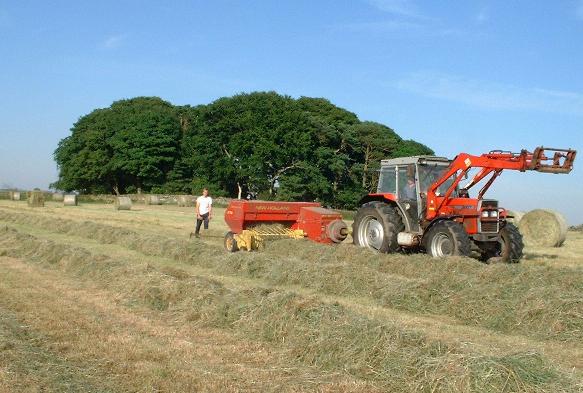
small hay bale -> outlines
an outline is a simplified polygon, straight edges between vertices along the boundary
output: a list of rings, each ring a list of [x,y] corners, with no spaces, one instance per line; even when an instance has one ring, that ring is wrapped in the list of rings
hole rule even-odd
[[[78,204],[78,199],[77,195],[73,194],[71,195],[64,195],[63,201],[63,205],[66,206],[77,206]]]
[[[34,191],[29,191],[27,197],[27,202],[29,207],[44,207],[45,200],[44,199],[44,194],[39,190],[32,190]]]
[[[565,218],[559,213],[555,211],[546,209],[536,209],[525,214],[519,222],[519,229],[523,237],[524,243],[528,246],[559,247],[565,242],[568,227]]]
[[[124,196],[119,196],[115,198],[115,202],[114,205],[115,210],[131,210],[132,204],[130,197]]]
[[[512,218],[508,218],[507,221],[514,224],[516,226],[518,226],[520,221],[524,215],[526,213],[521,211],[508,210],[507,212],[509,216],[512,216]]]
[[[195,201],[193,197],[188,195],[181,195],[179,196],[178,197],[178,206],[183,207],[188,207],[195,206]]]
[[[9,199],[15,201],[20,201],[21,199],[21,193],[18,191],[11,191],[10,194]]]
[[[64,195],[65,194],[56,192],[52,194],[52,199],[53,201],[60,202],[64,201]]]
[[[161,205],[161,201],[158,195],[146,195],[145,198],[145,204],[148,205]]]

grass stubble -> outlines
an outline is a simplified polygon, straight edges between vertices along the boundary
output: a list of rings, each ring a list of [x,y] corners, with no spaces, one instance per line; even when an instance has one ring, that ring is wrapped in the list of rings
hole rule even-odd
[[[169,257],[183,264],[197,264],[222,274],[233,274],[262,279],[261,283],[271,283],[235,289],[204,276],[194,276],[179,267],[165,268],[93,254],[82,248],[48,241],[5,227],[0,242],[0,254],[27,261],[36,267],[54,270],[80,282],[90,283],[113,293],[123,307],[143,307],[189,326],[225,330],[243,338],[285,350],[286,358],[324,372],[346,374],[373,388],[390,391],[574,391],[581,388],[574,379],[548,362],[542,355],[533,352],[494,356],[466,350],[428,337],[418,331],[365,316],[336,302],[324,302],[319,297],[299,294],[293,291],[276,289],[274,285],[302,286],[323,293],[370,297],[383,306],[421,313],[446,314],[468,323],[503,332],[517,332],[542,339],[572,341],[579,340],[581,319],[577,320],[577,292],[581,293],[581,276],[563,270],[534,266],[527,269],[511,266],[486,266],[462,259],[436,262],[422,256],[389,257],[371,254],[352,247],[326,248],[306,242],[281,241],[273,243],[263,254],[229,254],[200,242],[190,242],[141,234],[137,232],[95,223],[38,217],[28,214],[13,214],[2,211],[0,221],[46,227],[56,232],[90,237],[104,243],[114,243],[146,254]],[[553,296],[558,288],[563,290],[561,296]],[[539,302],[533,307],[528,301]]]

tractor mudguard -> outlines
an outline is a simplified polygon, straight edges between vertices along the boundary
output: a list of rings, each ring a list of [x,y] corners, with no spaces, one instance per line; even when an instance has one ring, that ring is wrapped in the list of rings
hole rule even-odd
[[[362,206],[366,203],[376,201],[383,202],[392,205],[396,207],[400,215],[405,226],[405,231],[410,232],[412,231],[412,226],[409,218],[404,209],[403,205],[397,201],[396,195],[389,193],[385,193],[383,194],[370,194],[365,196],[359,201],[358,206]]]

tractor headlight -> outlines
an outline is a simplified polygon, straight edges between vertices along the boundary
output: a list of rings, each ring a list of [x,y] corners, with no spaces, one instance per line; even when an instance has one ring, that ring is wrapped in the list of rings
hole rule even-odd
[[[489,212],[487,211],[482,211],[481,216],[485,218],[489,217]]]
[[[490,217],[494,217],[497,218],[498,216],[498,211],[491,211],[490,213]]]

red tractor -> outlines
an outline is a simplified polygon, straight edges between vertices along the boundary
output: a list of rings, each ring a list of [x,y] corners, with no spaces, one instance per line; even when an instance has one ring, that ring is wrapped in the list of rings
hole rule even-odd
[[[494,257],[509,263],[519,262],[523,253],[522,236],[514,225],[507,221],[508,215],[506,210],[498,206],[498,201],[482,198],[495,180],[505,169],[522,171],[531,170],[549,173],[570,173],[577,152],[570,149],[557,149],[538,147],[532,153],[524,150],[519,153],[496,151],[476,156],[463,153],[451,160],[442,157],[420,156],[382,160],[377,192],[363,198],[354,220],[352,233],[354,244],[387,253],[402,251],[424,251],[435,257],[454,255],[470,255],[473,250],[479,252],[484,261]],[[470,190],[484,179],[484,183],[474,199],[470,197]],[[473,177],[469,178],[469,170],[477,168]],[[464,186],[459,184],[464,180],[469,180]]]

